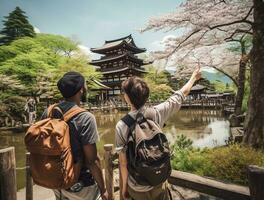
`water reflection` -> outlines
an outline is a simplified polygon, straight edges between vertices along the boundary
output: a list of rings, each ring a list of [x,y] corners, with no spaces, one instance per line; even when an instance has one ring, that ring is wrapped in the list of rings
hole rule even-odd
[[[224,145],[229,136],[229,122],[222,116],[221,111],[213,110],[197,110],[188,109],[184,110],[181,110],[177,113],[171,116],[163,130],[167,135],[169,142],[173,143],[177,135],[183,134],[194,141],[194,146],[203,147],[211,147],[220,145]],[[100,146],[101,147],[106,143],[114,143],[114,139],[115,125],[127,112],[119,112],[117,113],[95,113],[96,118],[98,125],[98,129],[101,137]]]
[[[193,140],[193,145],[197,147],[212,147],[222,145],[224,145],[229,136],[230,132],[229,123],[222,115],[220,111],[212,110],[181,110],[181,111],[172,116],[169,120],[164,130],[170,142],[173,143],[177,135],[181,135],[182,134]]]

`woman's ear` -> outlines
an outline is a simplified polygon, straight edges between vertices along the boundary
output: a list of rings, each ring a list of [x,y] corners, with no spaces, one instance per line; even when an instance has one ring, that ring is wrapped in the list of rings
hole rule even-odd
[[[127,94],[125,92],[124,97],[124,98],[127,104],[131,105],[131,102]]]

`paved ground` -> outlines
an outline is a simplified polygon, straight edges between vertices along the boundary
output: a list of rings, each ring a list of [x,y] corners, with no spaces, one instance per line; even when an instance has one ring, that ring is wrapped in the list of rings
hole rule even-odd
[[[54,194],[53,194],[52,190],[48,189],[35,185],[33,187],[33,199],[36,200],[55,200]],[[17,200],[25,200],[25,188],[20,190],[17,193]]]

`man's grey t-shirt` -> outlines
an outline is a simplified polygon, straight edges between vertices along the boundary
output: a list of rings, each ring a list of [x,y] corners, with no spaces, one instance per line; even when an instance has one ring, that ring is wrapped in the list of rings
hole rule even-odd
[[[80,160],[84,160],[83,147],[84,145],[91,144],[95,144],[99,139],[99,134],[98,134],[96,121],[94,115],[87,111],[88,112],[83,112],[77,115],[70,119],[68,123],[70,131],[70,139],[73,156],[74,157],[74,161],[76,162]],[[79,180],[81,180],[84,184],[85,185],[89,185],[94,184],[94,181],[86,166],[83,166],[81,172]],[[58,104],[59,108],[65,113],[73,107],[78,105],[73,102],[64,101],[64,102]],[[61,118],[60,113],[54,112],[54,117],[57,118]],[[47,117],[47,109],[43,114],[41,118],[43,119]]]
[[[177,92],[164,102],[158,105],[153,107],[155,111],[155,113],[153,117],[153,121],[155,121],[161,127],[163,127],[165,123],[171,115],[178,111],[180,109],[181,105],[185,98],[182,92],[181,91],[177,91]],[[116,128],[115,139],[116,147],[122,149],[122,151],[126,151],[127,138],[129,131],[129,129],[125,123],[121,120],[117,122]],[[154,188],[151,186],[143,186],[137,183],[131,175],[129,173],[128,178],[128,185],[134,190],[140,192],[145,192],[150,190]],[[142,112],[147,108],[143,107],[141,109],[129,112],[128,114],[135,119],[138,112]]]

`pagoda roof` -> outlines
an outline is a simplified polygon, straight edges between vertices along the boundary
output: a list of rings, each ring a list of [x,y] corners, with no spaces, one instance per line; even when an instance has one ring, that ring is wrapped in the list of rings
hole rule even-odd
[[[143,73],[147,73],[144,69],[140,68],[136,68],[124,67],[125,68],[116,69],[105,71],[102,72],[103,75],[108,74],[110,74],[120,72],[126,71],[130,69],[136,71]]]
[[[206,87],[202,85],[198,84],[197,84],[191,88],[191,91],[197,91],[206,89]]]
[[[136,62],[143,65],[148,64],[150,63],[144,63],[143,60],[136,57],[128,53],[124,53],[126,54],[117,55],[119,56],[110,57],[106,57],[96,60],[92,60],[90,63],[90,64],[95,65],[99,65],[105,63],[105,62],[114,61],[120,60],[120,59],[124,58],[128,57],[127,58]]]
[[[98,81],[94,79],[92,79],[92,82],[97,86],[102,89],[107,89],[105,90],[111,89],[111,88]]]
[[[141,53],[146,51],[146,49],[145,48],[141,48],[137,47],[131,35],[130,33],[130,35],[125,37],[113,40],[106,40],[103,46],[101,47],[95,48],[91,48],[91,51],[95,53],[106,54],[104,53],[110,50],[115,49],[119,47],[122,47],[131,50],[136,53]]]

